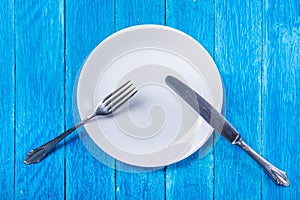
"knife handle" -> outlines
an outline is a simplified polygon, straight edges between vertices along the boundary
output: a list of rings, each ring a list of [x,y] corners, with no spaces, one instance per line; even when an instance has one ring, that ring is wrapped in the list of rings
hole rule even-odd
[[[243,141],[241,137],[239,137],[233,144],[240,146],[243,150],[247,152],[260,166],[264,168],[265,172],[274,180],[276,184],[285,186],[289,186],[290,182],[285,172],[277,168],[269,162],[262,157],[257,153],[248,145]]]

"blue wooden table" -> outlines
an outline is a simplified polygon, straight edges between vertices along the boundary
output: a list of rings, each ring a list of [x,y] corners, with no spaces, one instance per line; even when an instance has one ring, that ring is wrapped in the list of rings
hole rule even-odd
[[[128,1],[122,0],[107,0],[73,1],[69,0],[35,1],[10,0],[0,2],[0,120],[1,124],[0,141],[0,199],[169,199],[300,199],[300,154],[299,135],[300,119],[300,0],[281,1],[277,0],[141,0]],[[73,125],[72,110],[73,84],[83,61],[93,48],[105,38],[119,30],[136,24],[160,24],[176,28],[190,35],[200,42],[214,58],[222,77],[226,94],[226,116],[241,133],[248,144],[277,166],[287,172],[291,182],[289,187],[276,186],[273,182],[254,161],[237,147],[230,145],[225,139],[220,138],[212,151],[204,158],[198,158],[196,154],[180,162],[156,171],[145,173],[128,173],[114,170],[102,164],[87,151],[76,133],[64,141],[55,152],[37,165],[23,165],[23,160],[29,150],[52,138]]]

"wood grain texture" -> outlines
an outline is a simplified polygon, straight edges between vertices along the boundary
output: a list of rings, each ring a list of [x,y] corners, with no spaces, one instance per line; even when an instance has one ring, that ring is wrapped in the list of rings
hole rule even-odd
[[[14,195],[14,119],[15,115],[14,111],[15,89],[15,81],[14,70],[15,66],[14,35],[14,6],[13,2],[3,2],[0,8],[0,75],[0,109],[1,113],[0,118],[1,124],[0,147],[0,159],[1,163],[0,172],[1,175],[0,180],[0,185],[1,189],[0,194],[0,199],[13,199]]]
[[[166,199],[213,199],[213,185],[214,173],[213,175],[214,161],[213,153],[212,151],[204,158],[200,158],[198,152],[195,153],[188,158],[180,162],[167,167],[166,174]],[[167,3],[166,23],[167,25],[178,29],[190,35],[201,43],[211,55],[213,55],[214,37],[214,1],[192,1],[168,0]]]
[[[14,0],[2,2],[0,8],[0,119],[2,123],[0,138],[0,174],[0,199],[217,199],[298,199],[300,194],[300,156],[298,140],[300,122],[299,118],[300,106],[299,94],[300,54],[299,38],[300,32],[300,0],[281,1],[277,0],[232,1],[210,0],[155,0],[145,1],[109,0],[75,1],[66,0],[40,1],[26,1]],[[200,42],[213,57],[220,71],[224,84],[227,100],[226,107],[228,120],[239,130],[246,142],[266,158],[287,173],[292,183],[288,188],[276,186],[256,163],[238,147],[233,146],[221,137],[212,151],[204,159],[200,159],[197,153],[185,160],[158,171],[147,173],[129,173],[116,171],[102,164],[91,156],[75,133],[63,143],[58,146],[55,151],[38,164],[28,166],[23,164],[23,160],[29,150],[49,140],[74,124],[72,108],[73,85],[78,71],[86,57],[97,44],[115,31],[133,25],[150,23],[164,24],[186,32]],[[112,161],[117,166],[123,164]]]
[[[115,0],[116,2],[116,30],[119,30],[130,26],[142,24],[159,24],[164,25],[165,21],[165,1],[163,0],[149,0],[151,1],[139,0],[128,1],[120,0]]]
[[[64,195],[64,149],[57,148],[56,152],[50,155],[39,164],[27,166],[22,163],[29,150],[38,146],[51,139],[64,130],[64,47],[63,0],[45,1],[35,1],[27,2],[15,0],[16,60],[16,131],[15,142],[16,146],[15,163],[15,199],[62,199]]]
[[[276,0],[272,0],[264,2],[263,40],[264,38],[263,55],[263,59],[262,106],[263,110],[262,115],[262,133],[263,155],[286,172],[291,182],[289,188],[274,187],[273,183],[267,176],[263,175],[262,199],[299,199],[300,191],[300,172],[299,168],[300,162],[300,146],[298,141],[300,121],[299,119],[300,113],[300,101],[299,97],[300,93],[300,15],[300,2],[295,0],[284,2]]]
[[[93,49],[106,37],[113,33],[114,29],[114,1],[67,1],[66,2],[66,84],[66,127],[70,127],[74,124],[72,108],[73,86],[75,82],[77,74],[86,58]],[[112,169],[102,164],[89,153],[84,146],[76,133],[66,140],[66,199],[115,199],[115,171]],[[114,162],[113,158],[111,162]],[[114,163],[111,164],[113,167]]]
[[[160,199],[164,199],[165,195],[165,178],[164,169],[146,173],[128,173],[120,171],[116,171],[116,199],[152,199],[156,200]],[[165,4],[164,0],[153,1],[141,0],[128,1],[124,1],[116,0],[116,30],[122,29],[126,27],[141,24],[164,24],[165,16]],[[119,168],[126,170],[126,166],[124,167],[119,167],[123,164],[117,161],[116,165]]]
[[[261,124],[260,120],[261,114],[261,81],[262,43],[261,27],[262,19],[262,4],[260,0],[235,1],[235,2],[230,1],[216,0],[215,11],[215,61],[219,69],[222,76],[226,94],[226,117],[239,132],[248,144],[260,154],[261,136]],[[241,199],[249,197],[252,199],[261,199],[261,176],[262,170],[247,154],[237,147],[232,145],[222,137],[215,146],[215,199]]]

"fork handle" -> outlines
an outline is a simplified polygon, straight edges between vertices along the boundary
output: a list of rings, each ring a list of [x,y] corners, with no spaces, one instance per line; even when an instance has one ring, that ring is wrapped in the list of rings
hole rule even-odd
[[[233,143],[239,146],[253,158],[260,166],[264,168],[265,172],[274,180],[276,184],[284,186],[289,186],[290,182],[285,172],[277,168],[269,162],[262,157],[249,146],[243,141],[241,137],[237,138],[239,139]]]
[[[50,141],[28,152],[28,154],[24,161],[24,164],[29,164],[36,163],[40,162],[43,158],[47,156],[47,155],[54,147],[71,133],[79,127],[83,125],[86,121],[87,120],[83,120],[63,133],[58,136]]]

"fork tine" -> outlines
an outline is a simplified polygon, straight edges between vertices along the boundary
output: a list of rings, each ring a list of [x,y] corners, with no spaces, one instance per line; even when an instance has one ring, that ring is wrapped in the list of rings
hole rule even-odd
[[[122,85],[115,90],[104,98],[101,104],[105,107],[108,112],[110,113],[116,110],[121,106],[133,96],[136,94],[137,90],[130,81],[128,81]]]
[[[133,94],[134,96],[137,92],[136,88],[133,88],[124,94],[119,98],[115,101],[110,104],[112,105],[110,105],[112,109],[112,111],[116,110],[132,97],[133,97]]]
[[[130,83],[130,80],[128,80],[128,81],[124,83],[124,84],[120,86],[115,90],[111,93],[109,94],[105,97],[103,97],[105,98],[101,101],[104,102],[107,100],[119,91],[123,88],[129,83]]]
[[[105,101],[103,101],[103,103],[106,107],[107,106],[112,102],[116,100],[118,98],[134,84],[131,83],[130,85],[126,86],[126,84],[123,85],[115,91],[111,93],[113,94],[108,98],[107,97]]]
[[[136,88],[134,88],[128,92],[115,102],[112,104],[111,108],[111,112],[113,112],[123,105],[126,102],[137,93],[137,92]]]

